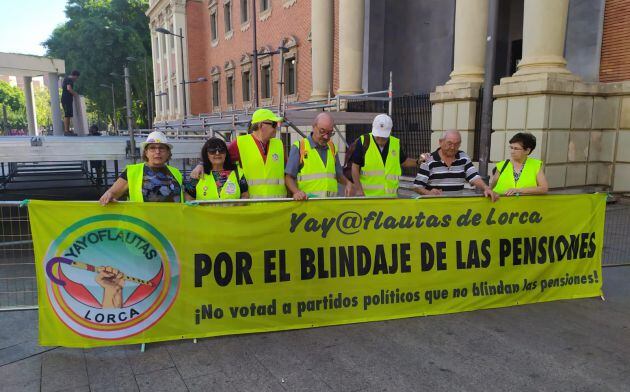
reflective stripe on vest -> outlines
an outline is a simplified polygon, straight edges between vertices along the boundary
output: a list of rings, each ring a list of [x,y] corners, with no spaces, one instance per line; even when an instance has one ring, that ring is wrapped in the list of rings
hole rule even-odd
[[[384,164],[382,158],[379,148],[371,134],[361,136],[361,143],[365,146],[364,139],[367,136],[371,138],[367,151],[365,151],[364,165],[361,172],[360,181],[366,196],[396,197],[399,185],[399,178],[402,173],[400,162],[400,142],[398,138],[390,136],[389,145],[389,150]]]
[[[252,134],[239,136],[236,140],[240,156],[240,161],[239,163],[242,173],[248,181],[250,198],[275,198],[286,197],[286,189],[284,183],[284,151],[281,139],[272,138],[269,142],[269,147],[266,161],[263,158]]]
[[[129,192],[129,200],[135,202],[144,202],[142,191],[142,188],[145,162],[126,166]],[[184,202],[182,179],[182,175],[178,169],[177,169],[168,165],[166,166],[174,178],[180,186],[180,202]]]
[[[236,171],[233,170],[229,175],[221,190],[220,194],[219,194],[216,182],[212,173],[204,175],[204,179],[200,179],[196,187],[196,200],[206,200],[229,199],[240,199],[241,194]]]
[[[334,146],[328,148],[326,152],[326,162],[324,164],[318,151],[312,147],[310,142],[306,137],[300,141],[294,143],[294,146],[304,151],[302,156],[303,162],[297,177],[297,185],[299,189],[311,197],[327,197],[336,196],[338,190],[335,166]]]
[[[497,171],[501,172],[501,173],[493,190],[497,193],[503,195],[508,189],[521,188],[537,187],[537,177],[542,165],[542,161],[540,160],[528,157],[525,162],[520,175],[519,179],[516,183],[514,179],[513,165],[509,160],[507,164],[503,161],[497,165]]]

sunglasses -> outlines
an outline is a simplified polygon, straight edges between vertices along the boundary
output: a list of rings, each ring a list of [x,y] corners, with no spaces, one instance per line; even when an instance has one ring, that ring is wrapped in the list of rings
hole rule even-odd
[[[272,126],[274,128],[275,128],[279,125],[278,124],[277,122],[268,121],[264,121],[261,123],[266,124]]]
[[[210,148],[207,150],[208,154],[222,154],[226,152],[226,150],[222,148]]]

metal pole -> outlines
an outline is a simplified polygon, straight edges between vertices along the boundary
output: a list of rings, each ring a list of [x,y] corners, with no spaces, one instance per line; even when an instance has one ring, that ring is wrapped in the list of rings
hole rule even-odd
[[[284,40],[281,45],[278,49],[280,65],[279,67],[278,88],[278,94],[279,98],[278,105],[278,114],[283,117],[282,112],[283,95],[284,77],[284,56],[283,58],[284,52]]]
[[[146,56],[144,56],[144,62],[145,84],[146,99],[147,120],[147,128],[151,130],[151,111],[150,98],[148,86],[148,80],[147,65]]]
[[[117,117],[115,99],[115,94],[114,85],[112,81],[111,86],[112,97],[113,115],[113,125],[114,131],[117,135],[118,134],[117,121]]]
[[[5,132],[5,136],[8,128],[7,112],[7,109],[5,104],[3,104],[3,131]]]
[[[254,108],[257,108],[259,105],[258,82],[258,61],[257,40],[256,23],[257,19],[256,14],[256,0],[252,0],[252,22],[253,44],[253,72],[254,102]]]
[[[183,98],[183,119],[185,119],[187,112],[186,86],[185,80],[184,63],[184,53],[183,32],[181,27],[179,30],[180,45],[181,69],[181,79]]]
[[[388,114],[391,118],[392,115],[393,103],[393,82],[392,71],[390,71],[389,77],[388,98]]]
[[[487,38],[484,81],[482,117],[480,133],[479,154],[479,171],[482,177],[487,178],[490,149],[492,120],[493,90],[495,67],[495,61],[498,24],[498,6],[499,0],[490,0],[489,5],[488,35]]]
[[[127,123],[130,140],[131,157],[134,163],[136,162],[135,149],[135,143],[133,126],[132,121],[132,115],[131,108],[132,104],[131,99],[131,89],[129,81],[129,70],[127,65],[125,63],[124,70],[125,91],[126,99]]]

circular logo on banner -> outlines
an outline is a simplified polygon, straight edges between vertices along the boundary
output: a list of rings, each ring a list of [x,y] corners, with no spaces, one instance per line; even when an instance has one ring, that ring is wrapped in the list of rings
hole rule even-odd
[[[158,230],[143,220],[125,215],[108,214],[83,219],[70,226],[51,244],[43,261],[46,274],[46,289],[52,308],[61,321],[76,333],[90,338],[108,340],[122,339],[145,331],[163,317],[174,302],[180,286],[180,266],[174,247]]]

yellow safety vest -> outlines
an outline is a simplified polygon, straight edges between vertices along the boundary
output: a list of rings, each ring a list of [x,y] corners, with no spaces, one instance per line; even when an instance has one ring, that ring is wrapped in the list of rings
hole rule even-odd
[[[386,161],[384,164],[382,158],[379,148],[372,135],[370,135],[371,140],[367,149],[365,152],[364,165],[361,169],[360,176],[360,180],[365,196],[392,197],[397,197],[397,192],[399,185],[399,178],[402,173],[400,162],[400,142],[398,138],[390,136],[389,147]],[[365,135],[361,136],[361,144],[365,146],[364,139]]]
[[[542,161],[540,160],[528,157],[525,162],[518,181],[514,180],[513,166],[511,161],[503,161],[497,164],[497,169],[500,173],[499,177],[496,184],[493,189],[493,191],[499,194],[504,194],[507,190],[515,188],[522,188],[537,187],[537,177],[542,165]]]
[[[204,179],[200,179],[196,187],[196,200],[207,200],[230,199],[239,199],[241,196],[240,188],[237,175],[234,169],[229,175],[220,192],[218,190],[216,182],[212,173],[204,175]]]
[[[320,156],[319,152],[312,147],[310,141],[306,138],[294,143],[294,146],[297,147],[300,153],[300,162],[302,166],[297,176],[297,182],[298,188],[310,197],[334,197],[338,195],[338,190],[336,176],[335,158],[336,148],[332,142],[328,143],[327,157],[325,166]]]
[[[266,161],[264,161],[257,145],[257,142],[251,134],[239,136],[236,140],[240,156],[239,166],[247,180],[250,198],[281,198],[286,197],[287,192],[284,182],[284,148],[281,140],[272,137],[269,143],[269,148]]]
[[[126,166],[130,201],[137,202],[144,202],[142,191],[144,169],[145,163],[139,163]],[[180,202],[184,202],[183,191],[182,175],[178,169],[167,165],[168,169],[180,186],[181,191],[180,194]]]

